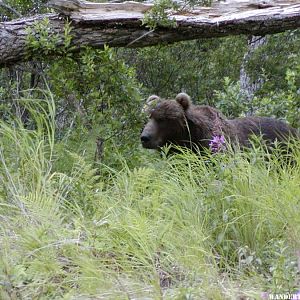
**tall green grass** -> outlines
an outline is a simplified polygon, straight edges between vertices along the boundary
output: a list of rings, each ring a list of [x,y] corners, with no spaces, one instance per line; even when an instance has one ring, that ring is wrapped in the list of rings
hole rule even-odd
[[[280,155],[273,154],[267,160],[264,151],[258,148],[246,153],[229,151],[225,153],[200,157],[187,151],[172,157],[156,159],[130,170],[124,160],[122,170],[113,170],[104,165],[96,169],[79,154],[56,151],[55,138],[54,106],[50,96],[44,100],[26,100],[33,122],[25,126],[19,120],[9,123],[0,122],[0,299],[245,299],[260,299],[261,292],[293,292],[299,288],[299,267],[297,263],[297,254],[300,248],[300,156],[297,145],[294,146],[294,164],[289,165],[281,161]],[[70,173],[61,172],[54,167],[57,161],[73,161]]]

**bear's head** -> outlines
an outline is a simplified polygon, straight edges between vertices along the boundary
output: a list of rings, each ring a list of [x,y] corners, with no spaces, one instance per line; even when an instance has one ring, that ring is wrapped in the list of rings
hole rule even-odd
[[[148,122],[145,126],[142,132],[141,137],[141,141],[144,148],[153,149],[157,149],[167,144],[172,143],[179,145],[185,141],[189,139],[188,134],[188,126],[186,116],[186,112],[192,104],[189,96],[185,93],[181,93],[176,96],[175,100],[162,100],[155,96],[155,98],[157,101],[157,105],[150,111],[150,118]],[[152,95],[148,98],[150,99],[154,98]]]

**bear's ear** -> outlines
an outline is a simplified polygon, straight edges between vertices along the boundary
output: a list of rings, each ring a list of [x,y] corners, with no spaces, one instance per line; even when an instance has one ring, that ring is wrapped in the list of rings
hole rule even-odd
[[[180,93],[176,96],[175,100],[182,106],[184,110],[187,110],[190,106],[192,103],[190,97],[190,96],[185,93]]]
[[[149,96],[142,110],[142,112],[149,114],[150,114],[152,110],[156,107],[158,103],[162,101],[160,97],[156,95],[153,95]]]
[[[151,95],[151,97],[150,95],[146,101],[146,104],[149,105],[154,102],[157,103],[161,101],[161,98],[159,96],[155,95]]]

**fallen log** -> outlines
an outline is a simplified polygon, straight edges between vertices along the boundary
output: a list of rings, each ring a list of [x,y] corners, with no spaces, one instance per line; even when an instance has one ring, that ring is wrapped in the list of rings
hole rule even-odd
[[[142,22],[145,13],[151,9],[153,5],[135,2],[113,3],[95,3],[78,0],[54,0],[49,3],[58,13],[39,15],[0,23],[0,66],[6,66],[31,59],[35,55],[28,47],[28,34],[33,35],[38,41],[40,33],[35,31],[36,23],[48,18],[47,29],[49,36],[55,36],[55,48],[64,47],[64,29],[67,22],[71,24],[71,29],[70,33],[72,37],[71,48],[73,52],[79,51],[82,47],[87,46],[101,48],[105,45],[113,47],[142,47],[166,43],[203,38],[211,38],[242,34],[253,35],[262,35],[278,33],[300,27],[300,1],[290,0],[284,1],[280,0],[268,1],[264,0],[260,1],[230,0],[213,3],[212,7],[196,7],[188,10],[168,11],[168,16],[176,22],[176,27],[157,27],[154,31],[147,28]]]

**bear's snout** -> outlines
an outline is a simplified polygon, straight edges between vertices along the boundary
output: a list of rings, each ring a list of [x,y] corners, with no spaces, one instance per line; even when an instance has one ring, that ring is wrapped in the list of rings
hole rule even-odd
[[[142,134],[141,137],[141,139],[142,143],[146,143],[150,141],[151,140],[151,136],[149,135]]]
[[[157,147],[154,145],[153,144],[153,138],[150,134],[144,133],[142,133],[140,138],[141,140],[142,145],[144,148],[153,149]]]
[[[145,126],[141,134],[140,138],[142,145],[144,148],[153,149],[157,149],[159,145],[158,144],[160,139],[159,138],[157,128],[158,128],[157,124],[155,120],[150,119],[146,125]]]

